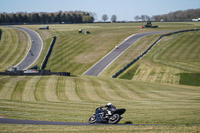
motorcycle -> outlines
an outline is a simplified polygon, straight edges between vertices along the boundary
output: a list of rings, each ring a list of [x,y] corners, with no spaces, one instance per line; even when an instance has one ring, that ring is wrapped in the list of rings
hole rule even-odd
[[[99,107],[95,110],[95,114],[94,114],[90,117],[88,121],[90,124],[99,123],[113,124],[117,124],[123,117],[120,116],[125,113],[126,109],[122,108],[123,109],[115,109],[111,111],[106,109],[103,109],[103,107]]]

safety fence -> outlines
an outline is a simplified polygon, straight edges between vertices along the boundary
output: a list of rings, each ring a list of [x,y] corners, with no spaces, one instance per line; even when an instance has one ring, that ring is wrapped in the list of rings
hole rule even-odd
[[[9,76],[47,76],[51,75],[66,76],[70,76],[70,73],[68,72],[52,72],[49,70],[42,70],[38,71],[29,72],[23,71],[10,71],[0,72],[0,75],[3,75],[6,76],[4,75]]]
[[[56,36],[53,36],[53,37],[48,50],[46,54],[42,63],[41,62],[40,70],[44,70],[44,69],[46,66],[48,59],[50,56],[51,52],[56,40]]]
[[[0,41],[1,39],[2,30],[0,28]]]
[[[169,33],[162,35],[151,45],[140,55],[133,60],[117,72],[112,76],[112,78],[116,78],[118,76],[127,69],[133,64],[141,58],[146,54],[147,54],[148,51],[160,40],[164,37],[166,36],[170,36],[171,35],[180,33],[185,32],[196,31],[200,31],[200,29],[188,29],[190,30],[185,30],[177,31]]]

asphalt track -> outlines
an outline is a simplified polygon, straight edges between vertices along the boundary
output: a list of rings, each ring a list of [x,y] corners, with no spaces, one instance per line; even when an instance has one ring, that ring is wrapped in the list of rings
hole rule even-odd
[[[16,65],[19,69],[19,70],[23,70],[27,68],[33,64],[39,57],[40,54],[42,50],[43,44],[42,40],[38,33],[30,29],[25,28],[21,27],[13,27],[23,31],[28,35],[30,40],[31,46],[29,50],[24,58],[21,62]]]
[[[75,122],[67,122],[51,121],[44,121],[32,120],[28,120],[12,119],[4,118],[0,118],[0,124],[16,124],[31,125],[67,125],[71,126],[69,125],[74,126],[106,126],[104,125],[108,126],[111,125],[120,126],[124,125],[137,126],[150,126],[165,125],[170,125],[168,124],[134,124],[130,123],[129,125],[129,123],[125,124],[127,123],[121,124],[91,124],[87,123]]]
[[[115,48],[105,56],[101,59],[95,64],[85,72],[81,75],[97,76],[105,69],[115,60],[124,52],[132,45],[138,40],[143,37],[149,35],[155,34],[159,34],[168,32],[172,32],[170,31],[159,31],[155,32],[148,32],[140,33],[132,35],[124,40],[118,47],[119,48]]]

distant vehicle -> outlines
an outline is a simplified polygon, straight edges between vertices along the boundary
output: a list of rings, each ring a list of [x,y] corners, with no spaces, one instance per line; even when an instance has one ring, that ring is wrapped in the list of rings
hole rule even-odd
[[[151,22],[152,21],[147,21],[145,25],[140,27],[141,28],[158,28],[158,26],[153,26]]]
[[[47,26],[45,26],[41,28],[38,29],[40,30],[49,29],[49,28],[48,24]]]

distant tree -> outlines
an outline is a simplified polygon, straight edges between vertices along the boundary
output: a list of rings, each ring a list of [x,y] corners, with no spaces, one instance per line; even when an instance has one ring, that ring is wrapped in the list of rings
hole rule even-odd
[[[181,10],[177,11],[168,13],[169,14],[157,15],[153,16],[154,20],[157,21],[162,21],[160,20],[169,21],[186,21],[191,20],[197,18],[199,18],[200,16],[200,8],[196,9]]]
[[[93,21],[96,20],[97,20],[97,14],[94,12],[90,12],[89,14],[92,18],[93,16]]]
[[[137,16],[134,17],[135,20],[138,21],[142,18],[141,17],[137,15]]]
[[[149,21],[150,19],[151,18],[147,15],[141,15],[141,20],[144,21]]]
[[[117,16],[116,15],[112,15],[111,20],[111,22],[116,22],[117,20]]]
[[[90,23],[94,21],[94,17],[88,12],[78,11],[72,11],[68,12],[66,11],[64,12],[60,11],[58,12],[51,13],[43,12],[38,12],[28,13],[24,12],[12,13],[0,13],[0,23],[6,24],[7,23],[63,23],[61,22],[70,23]]]
[[[103,16],[102,14],[102,19],[104,22],[109,19],[108,18],[108,17],[105,13]]]

